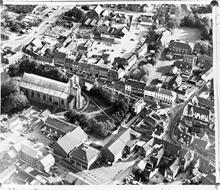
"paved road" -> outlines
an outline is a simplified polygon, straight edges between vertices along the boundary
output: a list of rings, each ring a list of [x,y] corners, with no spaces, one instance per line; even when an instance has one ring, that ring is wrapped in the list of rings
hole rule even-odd
[[[210,161],[211,160],[204,156],[202,154],[195,150],[182,144],[175,139],[173,134],[174,132],[174,130],[178,121],[180,121],[181,115],[182,117],[183,110],[185,107],[193,97],[197,96],[202,90],[206,83],[203,83],[205,84],[201,87],[191,96],[185,102],[174,107],[170,109],[170,116],[169,123],[167,128],[167,132],[164,139],[169,142],[173,144],[178,144],[184,149],[188,150],[193,151],[198,155],[204,159],[208,161]],[[214,167],[215,164],[212,160],[211,163]]]

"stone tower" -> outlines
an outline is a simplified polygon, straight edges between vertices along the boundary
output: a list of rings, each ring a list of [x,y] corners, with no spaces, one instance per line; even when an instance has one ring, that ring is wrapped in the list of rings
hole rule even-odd
[[[82,107],[82,101],[81,92],[81,88],[79,84],[79,77],[75,75],[70,79],[70,95],[72,95],[74,97],[75,101],[74,100],[74,105],[76,109],[81,109]]]

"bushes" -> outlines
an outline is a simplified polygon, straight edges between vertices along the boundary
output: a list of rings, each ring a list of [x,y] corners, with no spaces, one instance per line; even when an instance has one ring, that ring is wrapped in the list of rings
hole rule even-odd
[[[115,128],[115,125],[111,122],[108,120],[105,122],[98,121],[95,117],[93,117],[89,118],[85,113],[78,113],[74,110],[70,110],[64,114],[65,117],[69,122],[74,123],[78,122],[80,126],[81,126],[84,131],[93,133],[94,134],[101,137],[105,137],[109,135],[112,129]]]
[[[55,80],[67,83],[69,79],[68,78],[68,77],[63,71],[58,68],[49,65],[45,65],[39,64],[34,61],[32,61],[28,59],[24,59],[19,62],[19,63],[14,65],[10,65],[9,68],[8,72],[9,76],[17,76],[23,74],[24,72],[31,73],[45,77]]]
[[[28,106],[29,106],[29,103],[27,98],[20,90],[18,86],[15,82],[11,81],[8,82],[1,85],[1,114],[6,114],[10,115],[18,112],[21,111]]]
[[[7,9],[10,11],[20,14],[24,14],[31,13],[36,6],[37,5],[6,5]]]
[[[200,17],[196,14],[192,14],[188,16],[186,16],[184,17],[181,22],[181,26],[192,27],[196,28],[200,28],[201,29],[201,33],[202,37],[206,40],[211,40],[212,38],[211,34],[210,36],[210,31],[211,27],[209,21],[210,20],[206,17],[202,18]]]

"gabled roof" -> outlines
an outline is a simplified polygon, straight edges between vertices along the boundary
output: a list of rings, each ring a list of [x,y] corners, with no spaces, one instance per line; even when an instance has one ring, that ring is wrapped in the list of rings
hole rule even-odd
[[[56,51],[54,54],[54,59],[64,60],[66,58],[66,54],[62,52]]]
[[[71,150],[73,150],[78,145],[82,143],[87,137],[86,133],[79,127],[76,127],[73,131],[69,132],[57,141],[57,144],[64,150],[66,154],[69,154]]]
[[[197,138],[196,137],[192,143],[192,145],[193,147],[205,149],[208,143],[208,142]]]
[[[188,62],[179,61],[175,61],[173,65],[182,70],[186,70],[191,71],[192,69],[192,64]]]
[[[116,155],[121,152],[124,147],[130,139],[130,134],[131,130],[132,129],[128,128],[121,127],[119,130],[118,134],[103,147],[107,148],[110,151],[115,155]]]
[[[21,144],[21,152],[31,157],[36,159],[40,156],[42,156],[42,152],[29,145],[25,144]]]
[[[77,160],[77,162],[81,162],[87,164],[94,160],[99,155],[100,151],[97,149],[85,144],[81,144],[81,145],[72,151],[71,152],[69,156],[72,158]]]
[[[139,81],[130,79],[129,78],[126,82],[126,85],[129,85],[135,88],[145,89],[144,88],[146,87],[146,83],[144,82]]]
[[[47,167],[49,165],[53,165],[55,163],[55,159],[52,154],[48,154],[40,160],[40,163],[45,167]]]
[[[51,79],[37,75],[34,74],[24,73],[22,80],[19,85],[24,88],[26,88],[39,92],[43,92],[50,95],[59,97],[64,99],[67,98],[70,92],[69,84],[67,83],[65,83]]]
[[[66,133],[73,130],[77,128],[78,127],[74,125],[69,123],[54,116],[48,116],[47,119],[46,119],[44,124],[47,125],[48,125],[56,129],[64,132],[65,133]]]
[[[174,46],[180,48],[186,49],[190,49],[190,51],[192,51],[194,47],[194,43],[193,45],[192,43],[179,40],[171,40],[169,44],[169,47],[173,47]]]
[[[94,9],[94,10],[99,16],[103,11],[104,9],[99,5],[97,5]]]
[[[169,96],[174,97],[174,94],[177,94],[174,92],[163,88],[159,88],[158,93],[163,94]]]
[[[206,109],[201,108],[199,107],[193,106],[193,113],[199,113],[200,115],[204,115],[209,116],[209,111]]]
[[[212,109],[214,105],[214,102],[204,98],[197,96],[198,103],[202,106],[207,107]]]

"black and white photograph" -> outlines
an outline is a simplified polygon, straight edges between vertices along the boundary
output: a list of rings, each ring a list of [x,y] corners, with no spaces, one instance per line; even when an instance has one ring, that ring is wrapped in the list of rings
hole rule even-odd
[[[213,21],[213,8],[210,2],[202,4],[171,2],[149,3],[145,2],[134,4],[128,2],[118,4],[109,2],[104,4],[87,2],[71,4],[9,4],[5,3],[0,7],[1,17],[1,98],[0,133],[0,184],[8,185],[136,185],[216,185],[218,164],[216,152],[220,136],[215,134],[217,129],[215,81],[215,67],[213,67],[215,35]]]

